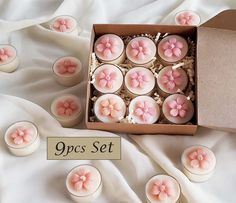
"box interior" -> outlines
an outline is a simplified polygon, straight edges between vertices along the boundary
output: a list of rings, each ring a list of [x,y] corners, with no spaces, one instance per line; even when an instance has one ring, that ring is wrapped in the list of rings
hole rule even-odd
[[[192,121],[195,125],[191,125],[185,124],[187,125],[165,124],[147,124],[149,125],[141,124],[117,123],[90,122],[89,119],[91,112],[92,106],[90,101],[92,85],[88,84],[87,100],[86,113],[86,123],[88,128],[91,129],[104,130],[116,132],[123,132],[135,134],[160,134],[158,133],[167,134],[179,134],[192,135],[196,132],[197,126],[197,120],[196,111],[194,119]],[[147,34],[156,35],[158,32],[165,33],[177,34],[187,38],[188,36],[192,38],[191,39],[196,41],[197,37],[197,28],[193,26],[170,26],[166,25],[130,24],[98,24],[93,26],[93,30],[91,38],[91,42],[90,53],[94,52],[93,51],[93,45],[95,40],[101,35],[109,33],[113,33],[122,36],[142,34],[143,33]],[[91,64],[91,59],[88,63]],[[196,80],[195,82],[195,88],[196,86]],[[195,110],[198,108],[195,106]]]

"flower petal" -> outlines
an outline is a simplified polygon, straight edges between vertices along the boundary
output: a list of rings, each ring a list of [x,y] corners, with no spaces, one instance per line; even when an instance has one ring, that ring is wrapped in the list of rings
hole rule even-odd
[[[192,151],[194,152],[191,152],[188,156],[191,160],[196,159],[198,154],[196,151]]]
[[[198,160],[197,159],[193,159],[190,163],[190,167],[191,166],[194,168],[199,168],[200,164]]]
[[[158,194],[158,199],[162,201],[166,200],[168,196],[167,196],[166,192],[160,192],[159,196]]]
[[[169,41],[172,45],[172,42],[174,45],[177,41],[178,40],[174,37],[173,37],[169,39]]]
[[[103,54],[105,57],[109,57],[109,59],[112,55],[112,53],[110,49],[106,48],[103,53]]]
[[[135,79],[137,79],[138,75],[138,73],[136,72],[134,72],[130,74],[130,78]]]
[[[143,52],[139,52],[137,57],[140,61],[141,60],[145,59],[145,56]]]
[[[151,194],[154,195],[159,195],[160,191],[158,186],[154,185],[151,189]]]
[[[105,99],[107,100],[100,101],[102,102],[100,103],[102,107],[108,107],[109,105],[109,100]]]
[[[73,174],[73,177],[72,175],[71,182],[73,183],[77,183],[75,182],[79,181],[79,175],[77,174]]]
[[[117,46],[113,46],[110,48],[112,53],[118,53],[119,49]]]
[[[132,49],[130,53],[132,55],[130,56],[136,57],[138,55],[139,51],[136,49]]]
[[[184,118],[185,117],[187,112],[186,111],[181,109],[179,112],[179,116],[182,118]]]
[[[170,111],[170,115],[174,117],[178,116],[179,113],[177,109],[171,109]]]
[[[17,136],[17,137],[13,139],[15,140],[13,140],[15,144],[19,145],[23,143],[23,141],[24,141],[22,136]]]
[[[116,118],[120,115],[118,114],[119,112],[115,110],[111,110],[111,117]]]
[[[185,101],[183,97],[177,97],[176,102],[177,100],[177,104],[183,105]]]
[[[174,55],[177,57],[181,56],[182,52],[180,49],[181,48],[174,48],[173,51]]]
[[[103,79],[99,80],[99,81],[98,85],[103,88],[106,87],[107,83],[107,80]]]
[[[132,79],[131,82],[131,87],[135,88],[139,86],[139,82],[135,79]]]
[[[109,80],[108,82],[107,80],[107,87],[111,89],[112,87],[113,89],[113,85],[114,81],[113,80]]]
[[[166,42],[162,45],[162,47],[164,50],[169,49],[170,45],[170,43],[168,41]]]
[[[139,47],[139,45],[138,41],[134,40],[133,40],[130,45],[131,45],[132,48],[135,49]]]
[[[137,110],[136,108],[134,112],[136,116],[140,116],[143,115],[143,110],[141,108],[137,108]]]
[[[168,104],[170,108],[176,108],[177,107],[177,103],[176,100],[172,100],[174,101],[170,101]]]
[[[211,164],[207,161],[205,160],[201,160],[203,161],[200,161],[200,167],[204,169],[209,169],[210,165]]]
[[[172,50],[171,49],[167,49],[164,51],[164,55],[167,57],[172,57],[173,55]]]
[[[75,190],[79,191],[82,190],[83,186],[83,181],[79,181],[75,183],[74,186]]]
[[[175,83],[172,81],[168,81],[170,82],[166,83],[166,85],[169,90],[173,90],[175,87]]]
[[[29,134],[25,134],[23,137],[24,141],[26,142],[30,142],[32,140],[32,136]]]
[[[103,52],[105,48],[104,44],[100,43],[101,44],[97,44],[96,49],[98,52]]]
[[[111,115],[110,114],[110,110],[107,108],[102,108],[101,111],[102,115],[107,116]]]

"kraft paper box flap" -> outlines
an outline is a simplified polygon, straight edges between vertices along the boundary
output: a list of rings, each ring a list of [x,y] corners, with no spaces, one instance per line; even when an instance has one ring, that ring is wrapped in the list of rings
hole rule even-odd
[[[198,119],[198,125],[204,126],[222,130],[232,131],[236,131],[236,110],[235,106],[236,102],[236,71],[235,67],[236,61],[236,24],[227,23],[223,25],[218,23],[225,23],[226,20],[233,21],[236,17],[236,11],[230,11],[226,11],[220,14],[202,26],[198,28],[197,57],[197,85]],[[228,19],[228,17],[233,17],[233,19]]]
[[[223,29],[232,30],[236,30],[236,10],[234,9],[230,10],[227,10],[223,11],[212,18],[205,23],[200,26],[201,27],[207,27]]]

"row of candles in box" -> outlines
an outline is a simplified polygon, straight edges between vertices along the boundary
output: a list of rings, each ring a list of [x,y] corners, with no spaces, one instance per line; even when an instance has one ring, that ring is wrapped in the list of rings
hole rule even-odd
[[[102,182],[102,174],[98,169],[91,165],[79,165],[71,170],[68,174],[65,181],[68,193],[75,202],[82,203],[87,203],[95,201],[101,193],[104,186]],[[203,182],[208,180],[213,174],[216,164],[216,158],[213,152],[208,148],[200,145],[196,145],[187,148],[182,152],[181,161],[185,175],[192,181],[197,182]],[[26,156],[31,154],[36,151],[40,144],[40,136],[37,127],[32,122],[26,121],[21,121],[13,124],[7,129],[4,138],[5,142],[11,153],[17,156]],[[177,180],[170,176],[161,174],[163,175],[156,175],[150,178],[146,184],[145,188],[147,201],[149,203],[168,203],[175,203],[179,201],[181,193],[181,189]]]
[[[93,80],[92,82],[95,89],[99,95],[98,99],[94,102],[94,113],[97,119],[98,120],[107,123],[112,123],[121,121],[126,115],[128,113],[133,123],[144,124],[152,124],[157,122],[162,112],[167,121],[171,123],[182,124],[187,123],[193,117],[194,111],[194,106],[191,100],[187,96],[176,93],[181,92],[187,87],[188,81],[188,77],[185,71],[181,68],[173,70],[171,66],[168,66],[162,69],[159,73],[156,80],[152,71],[143,67],[134,67],[128,70],[124,77],[122,72],[118,66],[111,64],[103,64],[97,67],[93,73]],[[161,110],[158,103],[152,96],[156,88],[156,81],[158,88],[158,93],[164,96],[167,96],[164,101]],[[121,97],[117,95],[124,87],[126,93],[129,97],[133,98],[128,106],[128,111],[127,111],[125,102]]]

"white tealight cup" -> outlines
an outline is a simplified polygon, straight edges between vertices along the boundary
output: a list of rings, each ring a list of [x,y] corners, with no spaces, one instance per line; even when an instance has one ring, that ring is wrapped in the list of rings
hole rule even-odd
[[[20,61],[18,55],[17,57],[17,53],[16,48],[9,44],[1,44],[0,47],[0,71],[1,71],[5,72],[10,73],[14,71],[18,68]]]
[[[101,174],[98,169],[91,165],[85,164],[86,165],[81,165],[77,166],[70,171],[67,176],[66,181],[66,186],[68,193],[72,200],[78,203],[90,203],[95,201],[100,195],[102,191],[102,179]]]
[[[152,177],[146,184],[145,190],[146,192],[147,203],[178,203],[180,198],[181,193],[181,189],[179,184],[176,179],[170,176],[166,175],[156,175]]]
[[[204,146],[198,145],[197,145],[186,148],[182,154],[181,158],[181,162],[183,167],[183,171],[185,174],[191,181],[196,182],[204,182],[208,180],[212,175],[214,172],[216,165],[216,158],[213,152],[208,148]]]
[[[21,121],[13,124],[6,131],[4,139],[7,146],[11,153],[17,156],[26,156],[31,154],[35,151],[36,151],[40,144],[40,139],[37,127],[32,123],[28,121]]]

